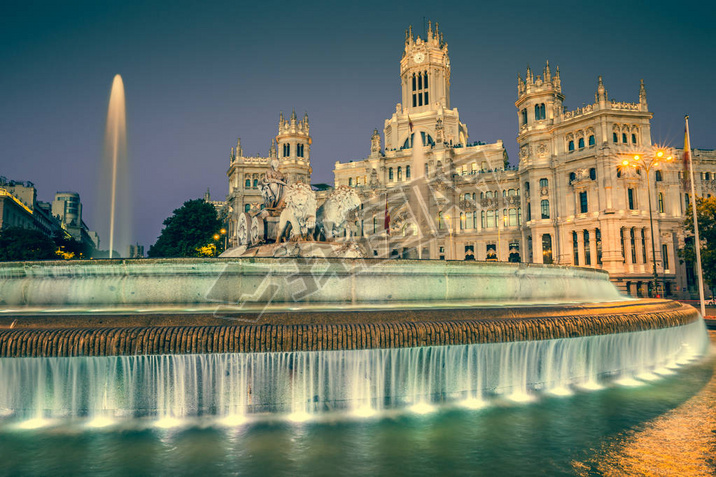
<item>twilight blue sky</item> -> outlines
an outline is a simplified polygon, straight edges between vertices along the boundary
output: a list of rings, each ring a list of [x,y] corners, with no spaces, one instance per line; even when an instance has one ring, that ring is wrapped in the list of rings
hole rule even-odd
[[[561,70],[565,104],[571,109],[593,101],[598,75],[602,75],[611,99],[637,102],[640,77],[644,79],[652,112],[652,140],[682,147],[684,113],[690,114],[693,146],[715,148],[714,123],[716,73],[715,6],[693,1],[511,2],[352,2],[198,1],[142,2],[126,0],[75,2],[10,1],[0,6],[0,174],[10,179],[34,181],[41,200],[51,200],[56,190],[74,190],[82,194],[85,220],[92,229],[98,191],[97,182],[110,86],[115,73],[123,75],[127,99],[129,154],[134,202],[134,240],[149,247],[155,240],[166,217],[186,200],[202,196],[208,186],[216,199],[227,194],[228,149],[241,137],[245,153],[265,155],[276,131],[279,111],[309,114],[313,139],[312,158],[315,182],[331,182],[333,162],[362,158],[369,152],[369,137],[393,111],[400,98],[398,73],[405,29],[412,24],[416,33],[422,33],[423,17],[438,21],[449,45],[452,67],[452,102],[469,128],[471,141],[505,141],[512,164],[516,164],[516,76],[529,65],[539,72],[547,59]]]

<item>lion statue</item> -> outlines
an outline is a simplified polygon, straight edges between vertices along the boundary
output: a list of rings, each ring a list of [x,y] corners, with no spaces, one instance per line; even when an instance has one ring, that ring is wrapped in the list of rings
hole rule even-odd
[[[361,205],[361,200],[355,189],[347,186],[339,186],[330,194],[322,206],[317,210],[316,231],[317,237],[323,236],[327,242],[341,236],[347,232],[349,239],[351,236],[351,228],[347,226],[349,220],[353,219],[354,214]]]
[[[316,213],[317,203],[315,193],[310,186],[300,182],[288,185],[284,188],[283,195],[285,206],[279,217],[279,222],[277,242],[281,242],[286,234],[290,224],[290,240],[295,241],[302,239],[306,240],[311,238],[313,230],[316,224]]]

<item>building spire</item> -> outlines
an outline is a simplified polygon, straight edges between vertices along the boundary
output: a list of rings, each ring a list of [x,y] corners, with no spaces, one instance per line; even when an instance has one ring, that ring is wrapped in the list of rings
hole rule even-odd
[[[548,59],[546,62],[546,65],[543,72],[544,82],[546,83],[551,82],[551,73]]]
[[[645,88],[644,81],[642,78],[640,82],[639,99],[640,105],[646,107],[647,103],[646,89]]]

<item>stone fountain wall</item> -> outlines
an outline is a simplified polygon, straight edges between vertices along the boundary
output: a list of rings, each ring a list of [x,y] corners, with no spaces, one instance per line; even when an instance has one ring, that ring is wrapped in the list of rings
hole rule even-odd
[[[345,350],[496,343],[543,340],[601,335],[677,327],[702,320],[693,307],[665,300],[641,300],[599,305],[554,307],[441,310],[383,311],[300,313],[228,316],[153,316],[115,317],[67,316],[33,318],[29,317],[0,321],[0,357],[151,355],[176,354],[233,353]],[[237,324],[219,324],[238,319],[247,320]]]

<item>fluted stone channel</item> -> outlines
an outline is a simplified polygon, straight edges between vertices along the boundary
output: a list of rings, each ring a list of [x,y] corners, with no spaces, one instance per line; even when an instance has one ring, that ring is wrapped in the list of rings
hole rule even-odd
[[[637,300],[601,304],[534,307],[507,307],[460,309],[337,311],[310,312],[252,313],[218,316],[208,314],[160,315],[88,315],[4,316],[0,318],[0,357],[49,357],[232,353],[351,350],[515,342],[593,336],[670,328],[689,324],[701,320],[694,307],[666,300]]]

